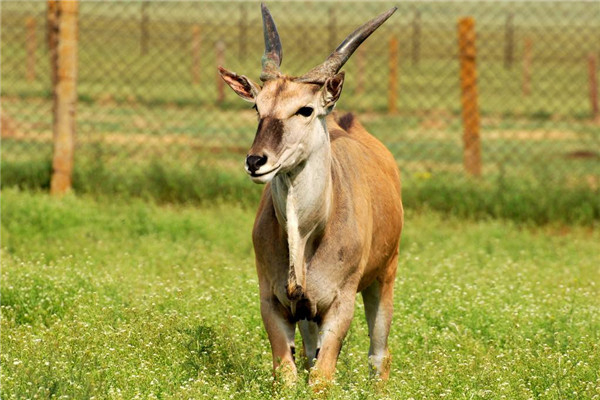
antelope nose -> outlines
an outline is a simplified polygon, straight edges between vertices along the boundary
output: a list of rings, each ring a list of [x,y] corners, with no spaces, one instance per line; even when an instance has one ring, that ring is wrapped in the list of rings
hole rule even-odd
[[[262,156],[251,155],[247,156],[246,161],[247,168],[251,174],[254,174],[262,165],[266,164],[267,160],[267,156]]]

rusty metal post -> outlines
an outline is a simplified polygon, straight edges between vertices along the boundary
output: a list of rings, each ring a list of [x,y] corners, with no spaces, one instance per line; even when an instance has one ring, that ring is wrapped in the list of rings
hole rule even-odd
[[[522,92],[525,97],[529,96],[531,91],[531,74],[532,52],[532,40],[529,38],[525,38],[524,43],[523,61],[522,82]]]
[[[54,89],[54,146],[51,185],[51,195],[62,195],[71,189],[75,138],[75,112],[77,97],[76,89],[77,71],[77,55],[78,39],[77,22],[79,1],[60,1],[58,5],[57,70],[57,80]]]
[[[412,65],[415,66],[419,64],[420,56],[421,32],[421,14],[419,10],[416,10],[412,23],[412,52],[411,50],[412,58]]]
[[[140,32],[140,49],[141,55],[146,55],[148,51],[149,32],[148,29],[148,10],[147,10],[149,3],[147,0],[143,0],[141,4]]]
[[[389,43],[389,70],[388,93],[388,113],[393,114],[397,113],[398,80],[398,46],[399,48],[398,40],[395,36],[391,36]]]
[[[514,57],[514,15],[512,12],[507,15],[505,24],[504,49],[504,67],[509,70],[512,66]]]
[[[36,39],[36,23],[34,17],[28,17],[26,20],[26,30],[27,34],[26,41],[27,58],[26,65],[26,77],[27,81],[32,82],[35,80],[35,73]]]
[[[336,12],[336,8],[332,6],[332,7],[329,8],[329,20],[328,24],[329,38],[329,48],[333,49],[337,47],[337,41],[336,43],[337,33]]]
[[[46,31],[47,37],[47,43],[50,59],[51,77],[51,81],[53,88],[56,84],[57,78],[57,56],[58,24],[58,5],[56,0],[48,0],[47,5],[47,10],[46,19],[47,27]]]
[[[590,101],[591,115],[593,120],[597,120],[600,116],[598,94],[597,64],[597,60],[593,52],[588,58],[589,93]]]
[[[240,17],[238,26],[239,26],[238,36],[239,40],[239,57],[241,61],[245,61],[247,52],[248,20],[248,16],[247,5],[243,3],[240,3]]]
[[[475,20],[471,17],[460,18],[458,25],[460,68],[461,96],[463,127],[463,161],[465,169],[471,176],[480,176],[482,171],[480,133],[480,120],[478,104],[477,83],[475,33]]]
[[[225,63],[225,54],[226,48],[225,44],[221,39],[215,43],[216,61],[217,66],[223,66]],[[220,76],[217,72],[216,76],[217,94],[217,104],[222,104],[225,99],[225,88],[223,78],[222,80]]]
[[[365,79],[365,47],[359,47],[356,51],[354,56],[356,60],[357,71],[356,74],[356,85],[354,93],[355,95],[359,95],[364,93]]]
[[[192,27],[192,41],[191,45],[192,59],[192,82],[194,85],[198,85],[200,81],[200,53],[201,41],[200,28],[197,24]]]

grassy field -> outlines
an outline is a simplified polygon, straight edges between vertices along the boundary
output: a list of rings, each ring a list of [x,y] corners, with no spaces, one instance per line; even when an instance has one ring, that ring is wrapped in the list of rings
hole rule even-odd
[[[213,398],[218,399],[311,398],[304,375],[296,388],[286,389],[271,383],[269,343],[260,321],[257,286],[250,237],[254,211],[225,201],[202,206],[158,205],[140,200],[67,196],[60,201],[39,193],[4,189],[2,193],[2,257],[1,382],[3,399],[30,398]],[[390,339],[393,361],[391,382],[383,389],[369,381],[366,359],[368,341],[361,299],[357,301],[356,316],[340,357],[336,382],[327,396],[334,399],[408,398],[521,399],[594,399],[600,397],[600,276],[599,231],[583,227],[550,226],[527,228],[496,220],[468,221],[431,212],[408,211],[401,249],[396,286],[394,323]]]
[[[406,168],[400,163],[403,176],[403,191],[405,206],[416,211],[436,210],[452,216],[473,219],[501,218],[528,225],[563,224],[595,227],[600,219],[600,204],[596,174],[582,175],[556,174],[555,171],[536,168],[536,174],[520,176],[517,167],[510,174],[500,169],[499,174],[481,179],[470,179],[455,171],[443,172]],[[189,147],[179,146],[180,153],[165,153],[159,148],[153,148],[156,159],[147,159],[148,153],[140,146],[141,151],[128,156],[117,151],[110,153],[105,146],[92,146],[86,154],[78,153],[73,179],[73,187],[76,193],[111,198],[131,198],[146,199],[163,204],[194,204],[203,205],[225,201],[250,206],[257,204],[262,188],[251,183],[242,169],[244,156],[238,153],[206,152],[191,154]],[[9,149],[18,154],[19,147],[3,141],[2,188],[19,187],[25,189],[48,190],[50,186],[51,164],[43,152],[50,150],[48,144],[38,146],[38,156],[15,161]]]

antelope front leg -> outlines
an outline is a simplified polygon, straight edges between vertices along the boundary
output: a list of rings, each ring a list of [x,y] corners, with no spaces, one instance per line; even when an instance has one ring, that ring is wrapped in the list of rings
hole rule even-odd
[[[280,375],[286,384],[294,383],[296,381],[297,373],[294,356],[295,352],[294,338],[295,334],[295,325],[287,320],[280,310],[277,304],[273,304],[278,300],[271,298],[261,300],[261,314],[266,331],[271,345],[273,361],[273,370],[274,376]]]
[[[345,337],[352,321],[354,311],[355,295],[352,290],[351,293],[338,297],[329,309],[320,326],[321,344],[314,368],[310,371],[309,384],[318,389],[323,385],[327,385],[333,378],[335,371],[337,360]]]

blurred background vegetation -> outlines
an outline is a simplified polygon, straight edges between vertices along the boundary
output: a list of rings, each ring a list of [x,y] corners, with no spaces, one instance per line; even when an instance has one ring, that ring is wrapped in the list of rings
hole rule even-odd
[[[283,72],[299,75],[323,60],[350,31],[370,17],[396,4],[400,10],[346,63],[347,78],[338,110],[356,112],[360,121],[392,151],[402,172],[405,206],[418,209],[430,208],[468,217],[499,217],[536,223],[555,221],[594,225],[600,218],[600,118],[594,108],[594,77],[600,64],[600,8],[597,3],[584,1],[544,2],[282,2],[272,1],[268,4],[278,25],[283,44]],[[250,183],[243,170],[245,153],[251,144],[256,127],[254,111],[219,82],[216,72],[217,63],[258,81],[263,48],[261,19],[258,2],[117,2],[81,2],[79,9],[79,57],[74,188],[77,193],[145,197],[164,202],[204,203],[225,200],[255,206],[262,188]],[[1,2],[2,187],[47,189],[50,183],[52,152],[52,96],[45,2]],[[482,177],[474,178],[464,171],[457,21],[467,15],[475,19],[482,165]]]

